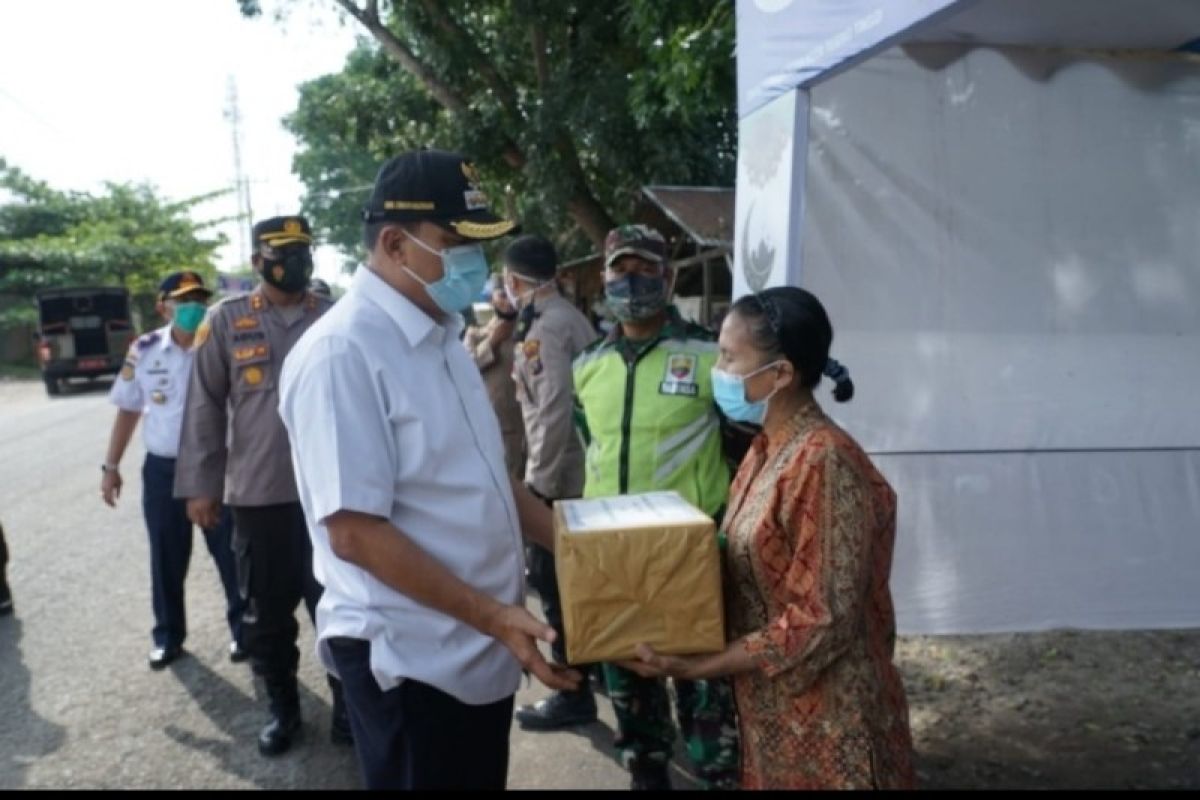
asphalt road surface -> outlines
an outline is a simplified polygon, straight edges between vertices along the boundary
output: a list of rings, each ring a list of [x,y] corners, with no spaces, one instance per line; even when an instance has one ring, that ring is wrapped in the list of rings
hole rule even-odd
[[[99,493],[100,470],[115,409],[106,401],[107,383],[70,387],[62,398],[48,399],[40,382],[0,380],[0,514],[12,554],[9,572],[16,614],[0,619],[0,788],[220,789],[233,788],[326,789],[359,788],[360,782],[352,750],[328,743],[329,693],[314,654],[311,626],[301,610],[301,702],[305,727],[302,742],[277,760],[258,755],[254,736],[267,719],[263,690],[246,664],[230,663],[219,581],[203,542],[196,541],[187,583],[188,634],[186,656],[159,673],[146,667],[152,624],[147,544],[140,506],[140,429],[123,461],[124,492],[115,511],[102,503]],[[509,788],[627,789],[628,777],[613,759],[611,705],[601,697],[601,721],[569,733],[528,735],[513,726]],[[545,691],[536,683],[518,693],[518,704],[540,697]],[[687,776],[676,768],[676,784],[687,785]],[[464,768],[469,769],[470,753],[463,753]]]
[[[267,719],[263,694],[246,665],[230,664],[219,582],[204,546],[196,542],[188,582],[188,655],[161,673],[146,667],[151,619],[146,537],[140,511],[140,436],[124,459],[125,494],[114,511],[99,498],[100,469],[114,412],[103,385],[69,390],[61,399],[48,400],[40,382],[0,381],[0,514],[13,556],[9,571],[17,613],[0,619],[0,789],[43,788],[219,789],[223,788],[340,789],[360,786],[352,751],[328,743],[329,693],[314,656],[311,626],[302,618],[301,671],[305,739],[291,752],[273,761],[258,756],[254,736]],[[908,691],[920,783],[924,788],[1200,789],[1200,630],[1111,632],[1060,631],[985,636],[900,637],[896,657]],[[513,728],[510,788],[625,789],[629,779],[612,758],[612,706],[601,697],[601,721],[568,733],[526,734]],[[693,786],[677,757],[672,773],[677,787]],[[537,683],[520,691],[518,704],[545,694]]]

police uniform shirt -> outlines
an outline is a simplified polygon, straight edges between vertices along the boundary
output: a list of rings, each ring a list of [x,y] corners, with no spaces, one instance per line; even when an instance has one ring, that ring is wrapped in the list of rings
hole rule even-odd
[[[515,348],[513,376],[524,421],[527,443],[525,482],[543,497],[554,499],[579,497],[584,487],[584,450],[574,423],[572,361],[598,337],[587,318],[565,298],[556,293],[548,297],[535,299],[534,306],[537,313],[523,341]]]
[[[329,299],[308,293],[299,305],[285,308],[272,307],[260,288],[248,294],[233,297],[212,307],[197,333],[195,359],[188,393],[176,472],[175,497],[219,497],[232,506],[261,506],[294,502],[298,499],[286,430],[278,414],[278,379],[286,356],[302,335],[333,304]]]
[[[521,407],[518,403],[512,375],[515,343],[511,337],[494,346],[490,340],[493,331],[501,322],[498,317],[493,317],[485,326],[469,326],[462,342],[479,369],[499,423],[506,452],[506,462],[516,478],[521,479],[524,473],[525,449],[525,433]]]
[[[408,598],[332,552],[324,519],[343,509],[385,518],[460,580],[505,604],[524,604],[523,543],[498,425],[478,370],[457,336],[462,324],[456,317],[440,325],[363,266],[345,296],[299,343],[284,367],[279,410],[291,437],[297,481],[313,545],[313,572],[325,589],[317,610],[318,651],[327,670],[336,672],[325,641],[334,636],[370,640],[372,672],[381,690],[388,691],[406,678],[424,682],[471,706],[496,702],[514,694],[519,684],[520,665],[503,645],[462,622]]]
[[[142,431],[146,451],[160,457],[175,458],[178,454],[185,399],[193,357],[192,351],[181,346],[172,339],[169,325],[146,334],[131,343],[122,369],[109,394],[110,401],[122,410],[143,414]]]

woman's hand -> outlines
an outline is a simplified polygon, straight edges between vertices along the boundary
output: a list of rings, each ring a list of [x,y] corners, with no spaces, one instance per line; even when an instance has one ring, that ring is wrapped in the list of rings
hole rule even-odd
[[[620,666],[644,677],[670,677],[687,680],[700,680],[733,675],[752,671],[757,668],[754,658],[749,654],[744,639],[728,643],[724,651],[710,654],[683,656],[675,656],[660,654],[647,644],[639,644],[635,649],[639,659],[617,662]]]
[[[705,656],[675,656],[660,654],[646,644],[640,644],[635,648],[639,660],[633,660],[618,662],[620,666],[644,677],[654,678],[661,677],[670,677],[688,680],[694,680],[710,676],[701,674],[704,662],[709,658]]]

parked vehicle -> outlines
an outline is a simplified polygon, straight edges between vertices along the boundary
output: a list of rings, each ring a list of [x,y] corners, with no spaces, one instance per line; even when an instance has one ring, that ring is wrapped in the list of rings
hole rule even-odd
[[[42,290],[34,298],[38,308],[38,326],[35,335],[37,356],[48,395],[55,396],[61,392],[62,382],[72,377],[91,378],[118,373],[122,367],[125,354],[135,334],[131,319],[129,293],[123,287],[80,287]]]

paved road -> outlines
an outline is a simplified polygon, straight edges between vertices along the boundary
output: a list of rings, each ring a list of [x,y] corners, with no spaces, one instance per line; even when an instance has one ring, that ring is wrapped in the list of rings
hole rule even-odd
[[[161,673],[145,666],[151,623],[147,545],[140,509],[141,434],[124,459],[125,493],[115,511],[99,500],[99,472],[114,411],[106,399],[107,384],[75,389],[51,402],[40,383],[0,381],[0,514],[13,555],[9,572],[17,613],[0,620],[0,789],[41,788],[223,789],[250,788],[344,789],[360,787],[352,752],[328,743],[329,705],[327,688],[314,658],[311,627],[302,619],[302,710],[305,721],[304,744],[276,761],[258,756],[253,739],[266,718],[262,690],[247,666],[229,663],[218,579],[202,543],[196,542],[188,583],[189,655]],[[605,700],[600,721],[575,733],[531,735],[514,728],[510,788],[623,789],[629,780],[612,758],[612,712]],[[519,692],[518,704],[542,695],[537,685]],[[676,768],[676,784],[685,786],[686,776]]]

